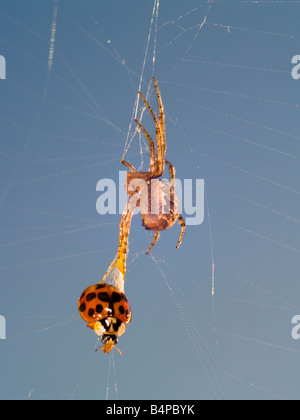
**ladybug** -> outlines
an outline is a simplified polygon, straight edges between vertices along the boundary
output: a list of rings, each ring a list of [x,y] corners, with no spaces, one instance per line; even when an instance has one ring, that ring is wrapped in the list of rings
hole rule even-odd
[[[119,289],[105,283],[90,286],[83,292],[79,300],[78,305],[80,316],[88,323],[87,326],[95,331],[97,335],[101,338],[103,345],[102,349],[104,353],[109,353],[118,342],[118,337],[122,336],[126,329],[126,325],[130,323],[132,316],[130,307],[126,295],[118,290]]]

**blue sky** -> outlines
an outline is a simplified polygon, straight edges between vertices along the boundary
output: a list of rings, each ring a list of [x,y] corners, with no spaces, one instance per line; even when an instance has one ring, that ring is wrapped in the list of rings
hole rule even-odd
[[[49,49],[55,1],[25,1],[1,1],[0,10],[0,54],[6,58],[7,80],[0,80],[0,253],[0,315],[5,316],[7,339],[0,341],[0,398],[7,399],[116,399],[299,399],[300,341],[292,340],[292,317],[300,315],[299,294],[299,122],[300,82],[291,77],[292,57],[299,54],[299,3],[293,2],[162,0],[150,30],[154,0],[133,1],[59,0],[53,64],[48,68]],[[166,112],[167,134],[167,158],[175,165],[179,179],[205,179],[206,213],[203,225],[188,227],[181,249],[175,249],[180,230],[179,225],[163,233],[151,256],[144,255],[153,237],[142,228],[139,215],[134,217],[130,240],[126,292],[132,308],[133,320],[119,344],[125,356],[95,353],[96,337],[85,325],[77,313],[77,300],[85,288],[100,281],[117,250],[119,215],[100,216],[96,211],[96,184],[102,178],[118,179],[127,137],[131,142],[126,158],[138,167],[143,163],[147,171],[149,155],[130,126],[140,82],[144,93],[151,87],[150,102],[157,111],[151,83],[154,74],[160,87]],[[213,260],[215,265],[215,298],[211,297]],[[143,122],[154,136],[153,124],[146,114]],[[149,48],[145,55],[149,33]]]

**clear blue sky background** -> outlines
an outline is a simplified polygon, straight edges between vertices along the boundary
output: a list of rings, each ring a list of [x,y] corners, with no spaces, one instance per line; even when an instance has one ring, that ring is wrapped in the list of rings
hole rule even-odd
[[[300,53],[299,3],[295,2],[161,0],[158,17],[154,20],[141,90],[146,91],[153,75],[152,61],[155,35],[157,41],[154,73],[159,83],[166,111],[168,158],[176,167],[178,178],[205,179],[210,219],[206,210],[204,225],[188,228],[181,249],[175,250],[180,226],[163,233],[151,257],[144,255],[152,236],[145,232],[138,216],[134,218],[131,235],[126,290],[133,312],[133,320],[119,344],[125,356],[95,353],[96,337],[85,325],[77,313],[77,299],[85,288],[100,281],[117,250],[119,215],[99,216],[96,211],[96,183],[103,178],[118,179],[120,164],[139,86],[154,2],[149,0],[105,1],[59,0],[53,67],[48,74],[48,59],[54,2],[2,0],[0,6],[0,52],[7,60],[7,80],[0,80],[0,253],[0,312],[7,320],[7,340],[0,340],[0,398],[106,399],[208,399],[299,398],[300,342],[291,338],[291,317],[300,314],[299,295],[299,224],[300,82],[291,79],[292,57]],[[136,135],[126,157],[137,166],[141,164],[139,139]],[[215,263],[215,299],[211,297],[212,257]],[[143,121],[154,135],[152,122],[147,116]],[[148,153],[143,149],[144,169],[148,168]],[[153,91],[150,100],[156,110]],[[199,30],[206,16],[206,24]]]

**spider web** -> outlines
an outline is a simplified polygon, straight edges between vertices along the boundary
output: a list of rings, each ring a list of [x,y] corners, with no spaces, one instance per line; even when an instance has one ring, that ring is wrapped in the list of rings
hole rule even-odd
[[[291,78],[291,58],[299,52],[298,1],[146,1],[131,5],[118,2],[118,9],[92,0],[88,10],[83,2],[48,1],[42,9],[32,0],[32,15],[27,13],[28,3],[16,9],[8,5],[0,9],[0,22],[3,29],[0,46],[8,64],[8,79],[0,83],[2,103],[0,114],[2,133],[0,142],[1,280],[0,313],[7,319],[7,340],[0,341],[2,359],[1,374],[7,379],[0,397],[33,399],[118,399],[223,399],[242,398],[299,399],[297,386],[299,343],[291,338],[291,318],[299,313],[298,295],[299,251],[299,94],[298,83]],[[157,77],[165,108],[167,125],[167,158],[175,165],[179,179],[206,179],[206,217],[203,225],[188,228],[180,251],[175,250],[180,228],[175,228],[163,233],[149,258],[144,255],[152,238],[141,226],[137,215],[133,220],[126,288],[133,312],[133,321],[120,341],[123,357],[94,354],[95,339],[77,316],[76,302],[83,289],[101,279],[116,251],[120,215],[98,216],[95,210],[97,181],[102,178],[117,179],[122,155],[136,166],[148,170],[149,153],[147,144],[136,128],[134,119],[138,117],[155,139],[153,123],[137,94],[140,89],[158,112],[151,77]]]

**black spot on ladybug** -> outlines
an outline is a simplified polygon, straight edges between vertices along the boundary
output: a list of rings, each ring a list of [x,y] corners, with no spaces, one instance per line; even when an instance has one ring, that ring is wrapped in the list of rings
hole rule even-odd
[[[106,320],[108,319],[105,319],[100,321],[105,330],[108,331],[110,327],[110,323]]]
[[[98,290],[105,287],[105,285],[103,284],[99,284],[94,288],[97,290]]]
[[[93,309],[89,309],[88,313],[89,317],[93,317],[94,315],[94,310]]]
[[[109,300],[109,296],[107,292],[101,292],[99,293],[98,294],[98,299],[104,302],[109,302],[110,298]]]
[[[85,291],[81,294],[80,299],[81,300],[85,295]]]
[[[126,302],[128,302],[127,296],[125,294],[121,294],[122,299]]]
[[[86,304],[83,302],[80,306],[79,308],[80,312],[84,312],[86,308]]]
[[[122,314],[126,313],[125,312],[125,310],[123,306],[121,305],[119,308],[119,312]]]
[[[120,302],[122,297],[119,293],[113,292],[112,295],[112,301],[113,303]]]
[[[99,315],[103,310],[103,306],[99,304],[96,306],[96,311]]]
[[[111,316],[114,316],[115,313],[114,306],[113,302],[109,302],[109,311]]]
[[[96,298],[96,294],[92,292],[93,293],[89,293],[86,297],[86,301],[89,302]]]
[[[116,333],[118,331],[120,326],[121,326],[122,322],[120,320],[116,320],[118,321],[114,324],[113,323],[113,328]]]

